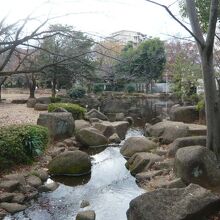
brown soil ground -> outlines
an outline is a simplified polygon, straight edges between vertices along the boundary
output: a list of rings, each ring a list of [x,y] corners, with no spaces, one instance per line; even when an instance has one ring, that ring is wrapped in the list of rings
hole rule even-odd
[[[26,123],[31,124],[35,124],[37,123],[37,119],[39,115],[40,111],[36,111],[32,108],[28,108],[27,109],[26,104],[18,104],[4,103],[0,103],[0,126],[2,126],[14,124],[21,124]]]
[[[30,124],[35,124],[37,123],[37,119],[39,115],[40,111],[36,111],[32,108],[28,108],[27,109],[26,104],[12,104],[11,101],[15,99],[28,99],[28,94],[3,94],[2,97],[5,100],[2,102],[0,102],[0,126],[2,126],[14,124],[21,124],[26,123]],[[48,96],[48,94],[41,94],[43,95],[39,95],[36,97],[44,96]]]

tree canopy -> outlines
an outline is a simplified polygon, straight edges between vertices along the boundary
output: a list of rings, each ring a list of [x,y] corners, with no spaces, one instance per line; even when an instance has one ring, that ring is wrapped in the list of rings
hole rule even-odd
[[[195,0],[196,10],[198,19],[200,24],[203,31],[206,32],[208,31],[209,22],[210,10],[210,0]],[[185,2],[185,0],[181,0],[179,3],[180,9],[180,11],[183,17],[188,17]],[[220,6],[219,9],[220,11]]]
[[[158,79],[162,74],[166,62],[166,58],[164,44],[160,39],[156,38],[152,38],[142,42],[139,46],[135,47],[130,43],[127,44],[123,50],[122,55],[121,53],[121,58],[123,62],[116,66],[116,70],[120,75],[122,79],[130,80],[134,80],[138,82],[142,81],[143,82],[149,83],[153,80]]]
[[[71,26],[53,25],[48,28],[53,31],[62,29],[62,33],[58,34],[45,38],[40,46],[41,49],[39,53],[35,58],[36,62],[35,61],[36,65],[43,66],[50,64],[48,67],[43,70],[42,78],[52,85],[54,90],[58,85],[59,88],[63,86],[71,88],[72,84],[78,81],[85,79],[91,80],[93,76],[92,74],[94,69],[91,53],[91,48],[94,42],[81,32],[75,32]]]

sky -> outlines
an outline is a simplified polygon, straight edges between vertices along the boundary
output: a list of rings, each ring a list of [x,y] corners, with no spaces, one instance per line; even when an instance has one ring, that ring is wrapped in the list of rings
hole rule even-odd
[[[23,18],[28,14],[33,13],[33,16],[36,16],[42,19],[46,17],[61,16],[53,21],[55,23],[59,23],[71,25],[77,30],[104,37],[114,32],[121,30],[129,30],[141,32],[153,37],[159,37],[162,39],[166,39],[174,35],[180,37],[189,36],[180,25],[175,22],[165,10],[165,9],[143,0],[0,0],[2,10],[0,16],[8,15],[7,21],[10,22]],[[181,19],[179,14],[178,1],[174,0],[157,0],[158,3],[170,5],[170,9],[177,17]],[[69,14],[66,16],[62,15]]]

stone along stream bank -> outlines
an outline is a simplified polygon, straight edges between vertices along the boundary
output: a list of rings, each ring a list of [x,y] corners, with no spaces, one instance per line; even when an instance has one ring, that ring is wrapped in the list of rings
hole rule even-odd
[[[6,216],[3,220],[70,220],[74,220],[79,211],[90,210],[94,210],[96,214],[96,220],[111,220],[115,219],[120,220],[127,220],[126,213],[128,209],[130,201],[139,195],[145,192],[145,191],[137,186],[135,182],[135,178],[131,176],[130,172],[126,169],[125,165],[126,161],[120,153],[120,146],[113,147],[109,146],[100,153],[93,152],[89,152],[92,157],[92,170],[91,175],[84,177],[62,177],[55,180],[48,179],[48,182],[55,181],[59,182],[59,187],[54,191],[50,193],[42,193],[35,202],[34,200],[31,206],[27,209],[12,216]],[[127,134],[126,138],[132,136],[142,136],[142,131],[137,129],[130,129]],[[82,201],[89,201],[89,206],[84,208],[80,208]]]

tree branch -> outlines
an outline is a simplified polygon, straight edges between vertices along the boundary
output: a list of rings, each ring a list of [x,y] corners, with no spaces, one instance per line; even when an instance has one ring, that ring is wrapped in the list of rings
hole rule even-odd
[[[198,36],[195,39],[202,49],[205,45],[205,42],[201,28],[199,24],[198,16],[197,15],[195,1],[193,0],[186,0],[186,6],[189,18],[194,35]]]
[[[159,6],[164,8],[174,20],[178,23],[189,33],[190,33],[201,46],[204,45],[204,39],[202,39],[198,38],[194,32],[193,32],[178,19],[176,17],[167,6],[154,1],[148,0],[144,0],[146,1]],[[190,1],[194,2],[192,0],[188,0],[188,1],[192,2]]]
[[[217,20],[218,19],[219,1],[220,0],[213,0],[211,1],[210,14],[209,21],[209,25],[206,41],[206,45],[208,49],[212,51],[213,50],[214,40],[214,39],[216,35],[215,33]]]

